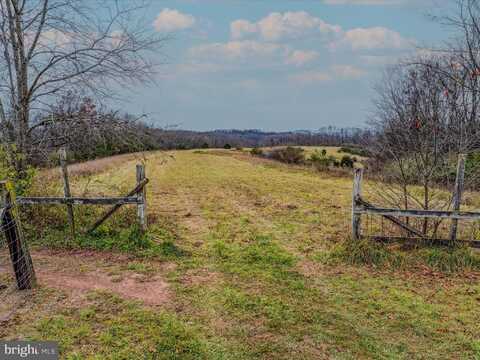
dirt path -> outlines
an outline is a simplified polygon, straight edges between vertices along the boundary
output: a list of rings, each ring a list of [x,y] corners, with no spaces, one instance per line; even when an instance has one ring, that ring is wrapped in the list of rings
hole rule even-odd
[[[79,252],[72,252],[34,251],[32,256],[36,271],[37,280],[40,287],[60,290],[68,296],[67,302],[78,304],[85,302],[88,294],[94,291],[103,291],[112,293],[126,299],[142,301],[145,305],[152,306],[167,305],[173,299],[173,294],[164,276],[169,272],[169,264],[159,264],[148,274],[137,272],[131,268],[131,264],[138,264],[133,262],[126,256],[106,253],[97,253],[85,251]],[[11,269],[1,269],[7,271]]]
[[[134,275],[128,275],[120,279],[115,278],[101,271],[94,271],[80,275],[72,273],[60,273],[52,271],[39,270],[37,274],[38,281],[40,285],[64,291],[70,294],[73,300],[83,300],[88,293],[92,291],[104,291],[113,293],[127,299],[142,301],[144,304],[153,306],[167,304],[171,299],[171,294],[168,283],[158,276],[143,282],[142,278]]]

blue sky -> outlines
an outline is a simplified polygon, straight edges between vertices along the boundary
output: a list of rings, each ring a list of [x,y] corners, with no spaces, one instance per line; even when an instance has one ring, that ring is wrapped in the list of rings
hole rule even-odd
[[[131,112],[148,114],[150,121],[160,126],[175,125],[184,129],[204,130],[226,128],[275,130],[316,129],[325,126],[364,126],[371,108],[372,86],[380,77],[384,66],[417,51],[421,47],[438,44],[448,36],[445,30],[427,18],[428,12],[441,10],[445,0],[242,0],[188,0],[166,1],[156,0],[150,7],[148,20],[159,33],[172,35],[162,50],[165,64],[160,67],[155,86],[139,88],[125,96],[130,100],[118,106]]]

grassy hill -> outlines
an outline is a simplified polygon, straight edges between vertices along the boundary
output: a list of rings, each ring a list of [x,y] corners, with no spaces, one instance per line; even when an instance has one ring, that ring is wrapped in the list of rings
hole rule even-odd
[[[73,359],[81,358],[237,359],[469,359],[480,357],[480,342],[478,334],[480,294],[479,275],[475,261],[461,273],[445,273],[427,261],[439,251],[416,252],[414,257],[426,261],[395,267],[396,262],[355,264],[340,244],[348,237],[352,179],[333,176],[252,157],[239,151],[182,151],[146,154],[147,175],[151,181],[148,187],[148,209],[152,232],[152,243],[138,252],[85,250],[95,244],[78,242],[73,250],[55,249],[38,239],[32,252],[40,284],[23,309],[0,330],[2,338],[25,337],[60,341],[63,357]],[[96,194],[119,194],[134,183],[136,157],[132,155],[102,163],[90,162],[71,169],[75,175],[74,193],[80,194],[93,184]],[[400,252],[376,249],[381,256],[401,258]],[[52,186],[52,194],[62,188]]]

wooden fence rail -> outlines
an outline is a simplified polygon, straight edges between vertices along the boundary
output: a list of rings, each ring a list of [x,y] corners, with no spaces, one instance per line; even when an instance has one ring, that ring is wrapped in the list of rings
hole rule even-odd
[[[147,227],[146,214],[146,186],[149,181],[146,177],[145,172],[145,166],[142,164],[136,164],[136,176],[137,182],[135,188],[125,196],[121,197],[75,197],[71,196],[70,186],[68,173],[67,154],[65,149],[61,149],[59,153],[60,167],[63,181],[64,193],[64,197],[17,197],[15,202],[19,205],[61,205],[66,206],[69,220],[72,238],[75,236],[75,223],[73,206],[84,205],[114,205],[108,211],[101,216],[87,232],[90,233],[94,231],[123,205],[133,204],[137,206],[137,212],[138,222],[141,230],[145,231]]]
[[[30,206],[39,205],[62,205],[67,207],[68,217],[72,238],[75,238],[75,231],[74,206],[81,205],[114,205],[101,216],[88,231],[89,233],[94,231],[123,205],[133,204],[137,206],[137,216],[140,229],[144,232],[147,228],[146,207],[146,186],[149,181],[146,177],[145,166],[139,163],[136,167],[136,186],[124,197],[72,197],[71,193],[68,174],[67,157],[66,151],[62,149],[59,154],[60,164],[64,188],[64,197],[17,197],[14,204],[10,193],[7,188],[6,181],[0,181],[0,231],[5,234],[17,282],[17,286],[20,290],[33,288],[35,281],[35,274],[32,261],[25,242],[22,238],[18,223],[13,211],[14,205]]]
[[[355,211],[355,214],[359,215],[363,214],[382,215],[382,216],[386,215],[400,217],[432,218],[438,218],[460,220],[480,220],[480,212],[470,212],[450,211],[428,210],[406,210],[386,208],[370,207],[365,207],[363,201],[358,201]]]
[[[140,204],[141,202],[137,196],[130,196],[126,197],[116,197],[106,198],[102,197],[94,198],[70,197],[69,198],[61,197],[18,197],[16,201],[18,205],[113,205],[136,204]]]
[[[363,169],[359,168],[354,169],[354,178],[352,196],[352,237],[355,241],[361,238],[361,216],[367,214],[381,216],[408,233],[416,239],[431,242],[440,245],[452,244],[456,242],[457,236],[458,220],[480,220],[480,212],[460,211],[460,206],[464,183],[465,160],[465,156],[461,154],[458,161],[456,182],[452,200],[453,211],[412,209],[407,210],[395,208],[387,208],[377,207],[362,198],[361,189],[362,189]],[[448,239],[429,239],[426,234],[416,229],[409,224],[402,221],[401,218],[423,218],[450,219],[452,222]],[[397,241],[402,239],[410,241],[414,238],[377,236],[371,238],[384,242]],[[480,241],[473,239],[468,239],[461,242],[471,247],[480,248]]]

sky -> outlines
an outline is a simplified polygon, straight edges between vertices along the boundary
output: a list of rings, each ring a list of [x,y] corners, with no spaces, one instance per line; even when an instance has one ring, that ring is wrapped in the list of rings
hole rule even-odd
[[[155,85],[137,87],[125,94],[121,108],[129,112],[148,115],[148,121],[158,126],[197,130],[226,129],[254,129],[281,131],[304,129],[313,130],[326,126],[349,127],[365,127],[372,108],[373,86],[381,77],[385,67],[424,48],[437,45],[449,37],[447,31],[428,17],[434,10],[437,14],[448,0],[229,0],[154,0],[150,6],[147,20],[155,31],[170,38],[157,56],[162,63],[155,78]]]

